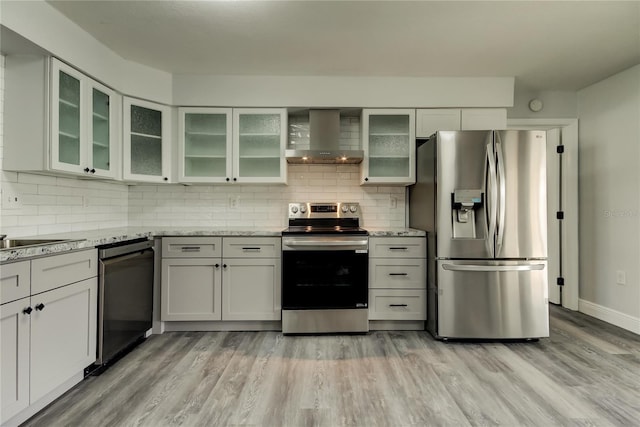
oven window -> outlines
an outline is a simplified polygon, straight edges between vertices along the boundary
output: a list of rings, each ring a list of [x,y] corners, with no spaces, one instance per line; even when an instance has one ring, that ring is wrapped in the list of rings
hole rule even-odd
[[[368,298],[368,254],[359,254],[354,251],[283,251],[283,309],[290,309],[363,308],[367,308]]]

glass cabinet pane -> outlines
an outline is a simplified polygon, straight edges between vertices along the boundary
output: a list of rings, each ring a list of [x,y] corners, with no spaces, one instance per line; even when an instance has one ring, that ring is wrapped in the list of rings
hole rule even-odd
[[[239,176],[246,177],[276,177],[280,176],[281,115],[277,114],[242,114],[239,118]]]
[[[81,81],[61,71],[59,73],[59,97],[58,101],[59,109],[59,120],[58,124],[59,132],[58,138],[59,150],[58,162],[76,165],[80,165],[80,82]]]
[[[131,105],[131,174],[162,176],[162,112],[134,105]]]
[[[410,172],[410,149],[411,145],[410,136],[410,118],[406,115],[370,115],[369,120],[369,176],[374,177],[397,177],[408,176]]]
[[[94,88],[92,91],[92,137],[93,167],[97,169],[110,170],[110,131],[109,96],[106,94]]]
[[[227,147],[227,116],[223,114],[185,113],[184,153],[184,170],[185,176],[194,177],[223,177],[227,175],[226,169]]]
[[[131,129],[132,133],[137,133],[151,136],[162,137],[162,115],[161,111],[145,108],[140,106],[132,105],[131,108]]]

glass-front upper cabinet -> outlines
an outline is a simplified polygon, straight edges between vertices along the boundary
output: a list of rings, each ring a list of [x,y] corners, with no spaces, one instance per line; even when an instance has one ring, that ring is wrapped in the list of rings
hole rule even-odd
[[[178,109],[179,115],[179,182],[203,182],[212,183],[219,182],[231,182],[233,177],[232,172],[232,108],[208,108],[182,107]]]
[[[54,58],[52,62],[51,137],[51,169],[78,174],[89,175],[104,178],[117,178],[118,166],[117,138],[115,98],[115,92]]]
[[[361,168],[361,184],[395,184],[410,185],[415,183],[415,109],[363,109],[362,115],[364,159]]]
[[[170,175],[171,169],[170,148],[171,136],[170,132],[171,108],[167,106],[124,96],[123,101],[123,113],[124,117],[123,130],[123,178],[127,180],[145,182],[171,182]]]
[[[286,163],[284,154],[286,146],[287,111],[283,108],[279,109],[233,109],[234,140],[233,147],[234,151],[233,166],[233,181],[248,183],[286,183]]]

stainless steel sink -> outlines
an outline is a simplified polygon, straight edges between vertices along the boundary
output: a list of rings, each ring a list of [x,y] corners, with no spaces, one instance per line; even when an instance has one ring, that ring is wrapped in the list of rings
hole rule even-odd
[[[21,248],[33,246],[45,245],[66,242],[71,241],[67,239],[5,239],[0,241],[0,250]]]

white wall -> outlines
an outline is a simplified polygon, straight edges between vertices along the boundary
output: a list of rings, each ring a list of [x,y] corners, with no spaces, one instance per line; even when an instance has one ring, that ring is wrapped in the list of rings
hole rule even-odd
[[[616,322],[629,324],[628,328],[640,332],[640,70],[639,65],[578,91],[580,191],[580,288],[581,310],[602,318],[609,316]],[[626,285],[616,285],[616,271],[626,272]]]
[[[509,119],[518,118],[545,119],[572,118],[577,118],[577,91],[545,91],[533,90],[518,84],[516,80],[514,92],[514,100],[513,107],[507,109],[507,114]],[[543,103],[543,109],[538,112],[534,112],[529,109],[529,101],[535,98],[540,99]]]

